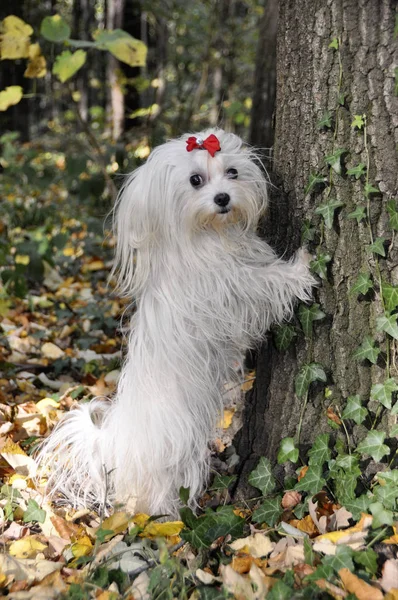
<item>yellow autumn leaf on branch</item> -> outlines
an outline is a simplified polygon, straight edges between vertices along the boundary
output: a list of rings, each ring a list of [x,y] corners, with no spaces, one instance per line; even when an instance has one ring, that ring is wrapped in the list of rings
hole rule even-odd
[[[19,103],[23,95],[23,90],[21,86],[10,86],[0,92],[0,111],[5,111],[11,106]]]
[[[9,15],[3,20],[1,24],[0,46],[1,60],[8,59],[28,58],[29,54],[30,38],[33,32],[32,27],[21,19],[13,15]]]
[[[41,53],[40,44],[36,43],[29,46],[29,59],[27,67],[23,75],[28,78],[41,78],[45,76],[47,72],[46,65],[46,61],[45,57]]]

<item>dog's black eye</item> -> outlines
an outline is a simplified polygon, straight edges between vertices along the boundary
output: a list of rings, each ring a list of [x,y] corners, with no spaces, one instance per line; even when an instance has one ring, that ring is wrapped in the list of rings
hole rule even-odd
[[[190,182],[193,187],[197,187],[201,186],[203,182],[203,178],[199,174],[195,174],[190,177]]]
[[[237,179],[238,177],[238,172],[236,168],[231,168],[227,170],[227,174],[228,178],[233,179]]]

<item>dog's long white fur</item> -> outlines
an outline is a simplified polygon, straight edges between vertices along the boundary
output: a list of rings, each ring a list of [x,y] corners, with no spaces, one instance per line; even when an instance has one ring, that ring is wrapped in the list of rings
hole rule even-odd
[[[253,152],[236,136],[217,129],[199,134],[202,139],[215,132],[222,148],[213,158],[206,150],[186,151],[186,135],[156,148],[145,163],[128,178],[117,201],[114,218],[117,247],[115,267],[121,293],[136,298],[136,310],[131,322],[128,350],[115,397],[112,402],[96,400],[70,411],[50,435],[40,453],[39,461],[49,472],[49,488],[75,506],[103,503],[122,503],[153,514],[176,512],[180,486],[189,487],[193,501],[202,490],[208,475],[208,444],[214,434],[217,420],[222,409],[222,387],[225,382],[235,378],[245,350],[258,342],[271,324],[290,317],[296,299],[309,300],[313,282],[305,252],[299,251],[292,261],[282,261],[256,233],[257,223],[266,206],[266,183]],[[213,198],[220,193],[230,194],[229,212],[222,215]],[[192,174],[200,174],[204,183],[196,189],[189,183]],[[237,169],[238,177],[233,180],[227,170]]]

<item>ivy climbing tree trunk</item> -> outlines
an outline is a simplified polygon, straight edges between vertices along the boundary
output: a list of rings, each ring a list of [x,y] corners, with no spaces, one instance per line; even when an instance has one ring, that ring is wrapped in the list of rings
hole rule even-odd
[[[242,462],[238,491],[245,493],[245,477],[263,455],[275,461],[281,438],[296,436],[301,419],[300,449],[313,442],[316,434],[331,430],[327,417],[337,418],[346,405],[347,397],[358,394],[373,423],[389,437],[390,424],[382,406],[370,398],[371,386],[395,375],[396,341],[382,330],[377,318],[393,306],[381,298],[380,281],[398,284],[398,248],[394,237],[397,224],[394,199],[397,193],[398,164],[396,152],[398,137],[398,111],[394,74],[394,27],[395,17],[393,0],[336,0],[332,2],[325,0],[280,0],[277,51],[277,82],[274,169],[281,182],[280,188],[273,196],[265,223],[265,235],[274,248],[289,255],[304,242],[316,256],[315,269],[324,276],[314,296],[316,318],[324,317],[308,326],[308,310],[306,336],[298,318],[293,321],[295,337],[285,351],[278,350],[275,345],[275,333],[269,335],[258,355],[256,384],[247,395],[244,424],[234,443]],[[321,364],[328,381],[312,383],[300,398],[295,391],[295,380],[302,366],[314,363]],[[367,435],[364,425],[350,421],[348,435],[354,447]],[[376,349],[374,353],[363,351],[362,360],[352,357],[367,335]],[[351,291],[361,272],[370,287],[366,294]]]

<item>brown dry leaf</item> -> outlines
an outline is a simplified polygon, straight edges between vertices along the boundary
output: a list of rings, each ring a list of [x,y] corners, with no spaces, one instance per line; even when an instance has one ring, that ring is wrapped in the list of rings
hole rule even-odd
[[[286,491],[283,497],[281,504],[284,509],[290,509],[294,507],[301,502],[302,496],[299,492],[295,491]]]
[[[240,574],[244,574],[249,572],[254,559],[251,555],[247,554],[239,555],[234,556],[231,565],[236,572]]]
[[[247,537],[236,540],[229,545],[233,550],[243,552],[241,553],[251,554],[255,558],[259,558],[267,556],[271,553],[274,548],[275,543],[271,542],[269,537],[260,533],[256,533]]]
[[[70,541],[76,540],[81,533],[81,527],[73,523],[67,521],[61,517],[57,515],[53,515],[50,519],[53,525],[59,536],[65,540]]]
[[[317,586],[321,589],[325,590],[328,592],[337,600],[341,598],[346,598],[348,594],[345,590],[343,590],[337,586],[328,582],[328,581],[324,579],[320,579],[315,582]]]
[[[347,568],[343,568],[338,571],[339,576],[348,592],[354,594],[360,600],[383,600],[383,595],[382,591],[366,582],[358,577]]]
[[[343,528],[349,526],[349,521],[352,517],[352,513],[348,511],[345,507],[342,507],[338,509],[333,509],[334,513],[330,518],[329,522],[328,527],[333,530]]]
[[[390,559],[385,562],[382,569],[382,577],[380,583],[384,591],[387,592],[398,587],[398,559]]]
[[[338,425],[341,425],[342,423],[342,422],[339,416],[334,412],[332,407],[328,407],[327,412],[326,410],[327,418],[329,419]]]
[[[256,596],[252,588],[249,578],[243,576],[234,571],[230,565],[220,565],[220,573],[224,587],[231,593],[232,593],[237,600],[255,600]]]
[[[322,534],[326,533],[327,529],[327,517],[324,515],[318,518],[317,510],[318,506],[318,502],[313,502],[312,499],[309,499],[308,504],[309,509],[309,513],[319,532]]]
[[[36,474],[37,470],[37,466],[34,460],[25,453],[19,445],[10,440],[7,440],[1,451],[1,455],[14,470],[21,476],[33,478]]]
[[[306,533],[311,536],[312,535],[316,535],[319,533],[317,528],[311,516],[312,515],[308,515],[300,520],[296,519],[289,521],[289,524]]]
[[[40,45],[37,43],[30,45],[29,50],[29,59],[27,67],[23,75],[28,78],[41,78],[45,76],[47,72],[46,65],[46,59],[41,53]]]
[[[309,467],[307,466],[303,466],[298,476],[298,481],[299,481],[304,477],[307,472]]]

